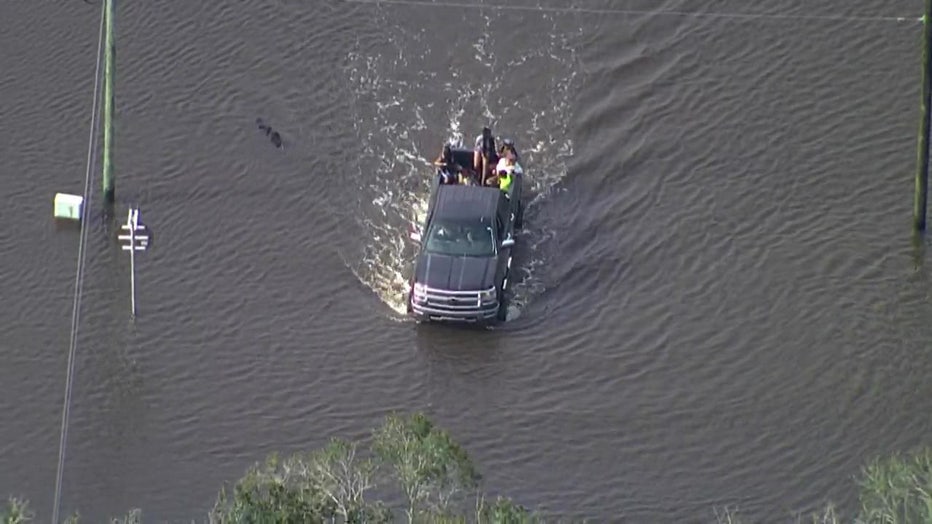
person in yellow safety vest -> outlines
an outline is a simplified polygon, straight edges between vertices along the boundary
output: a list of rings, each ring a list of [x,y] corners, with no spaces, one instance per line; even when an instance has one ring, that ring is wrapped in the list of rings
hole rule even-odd
[[[509,191],[513,181],[513,169],[506,169],[508,170],[499,171],[498,176],[498,182],[500,190],[507,193]]]
[[[492,186],[498,186],[503,192],[508,193],[513,185],[514,175],[518,172],[510,166],[509,167],[496,171],[487,181],[487,185]]]
[[[501,190],[507,193],[512,185],[514,175],[521,175],[522,171],[521,166],[512,158],[507,157],[499,160],[495,170],[495,175],[489,181],[490,185],[494,184],[498,185]]]

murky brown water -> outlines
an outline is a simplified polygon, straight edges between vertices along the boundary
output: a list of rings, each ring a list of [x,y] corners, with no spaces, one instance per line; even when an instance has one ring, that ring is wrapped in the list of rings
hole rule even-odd
[[[865,459],[928,442],[932,408],[929,267],[911,243],[910,220],[918,97],[919,1],[809,3],[781,0],[754,9],[739,1],[575,2],[585,8],[820,16],[816,19],[553,12],[330,2],[119,2],[116,158],[118,211],[136,202],[157,241],[138,261],[139,319],[129,322],[128,261],[99,219],[91,227],[64,485],[64,505],[95,521],[138,505],[155,521],[184,521],[204,515],[219,488],[268,452],[314,448],[333,436],[363,436],[389,410],[425,410],[462,440],[484,473],[488,490],[565,517],[637,522],[706,521],[716,505],[739,505],[749,517],[772,521],[832,499],[850,510],[857,494],[852,479]],[[82,191],[99,8],[82,2],[7,2],[0,6],[0,140],[4,196],[0,212],[0,356],[0,492],[27,496],[45,520],[52,506],[78,235],[50,221],[52,194]],[[429,159],[448,137],[471,137],[485,122],[518,140],[535,188],[518,254],[521,276],[510,323],[489,333],[417,326],[396,316],[407,261],[414,252],[404,233],[425,202]],[[278,152],[254,126],[260,116],[283,134],[286,149]],[[871,16],[906,16],[909,21],[871,20]]]

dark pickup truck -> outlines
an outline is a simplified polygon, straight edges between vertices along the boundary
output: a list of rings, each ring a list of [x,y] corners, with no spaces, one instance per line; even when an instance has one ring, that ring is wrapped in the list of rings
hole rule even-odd
[[[520,225],[522,209],[521,200],[522,175],[515,176],[508,193],[494,187],[442,184],[435,179],[425,221],[420,230],[412,232],[411,238],[420,243],[407,301],[407,312],[418,321],[439,321],[490,324],[507,319],[506,295],[510,275],[516,223]]]

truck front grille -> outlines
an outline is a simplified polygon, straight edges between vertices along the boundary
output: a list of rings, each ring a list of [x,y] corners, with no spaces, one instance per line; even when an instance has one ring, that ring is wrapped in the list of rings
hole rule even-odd
[[[412,308],[416,313],[440,320],[475,320],[494,317],[498,309],[498,301],[494,299],[486,302],[481,301],[481,296],[495,289],[483,291],[476,290],[466,291],[453,291],[424,287],[418,289],[421,293],[412,293]]]

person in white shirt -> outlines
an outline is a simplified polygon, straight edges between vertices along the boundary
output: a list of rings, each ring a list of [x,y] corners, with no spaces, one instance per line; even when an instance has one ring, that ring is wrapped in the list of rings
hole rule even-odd
[[[521,166],[512,158],[507,156],[499,159],[495,169],[495,173],[502,171],[509,171],[515,174],[519,175],[523,174],[523,170]]]

